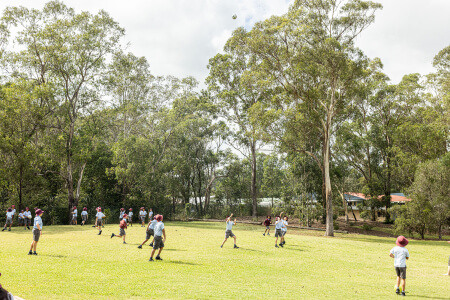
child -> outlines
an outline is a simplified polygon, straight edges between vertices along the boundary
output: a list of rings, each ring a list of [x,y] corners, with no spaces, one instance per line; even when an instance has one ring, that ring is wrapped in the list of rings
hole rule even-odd
[[[72,220],[72,225],[77,225],[77,207],[75,206],[73,207]]]
[[[6,229],[9,224],[9,228],[8,231],[11,231],[11,228],[13,220],[13,215],[12,208],[8,208],[6,214],[6,222],[4,228],[3,227],[2,231],[6,230]]]
[[[106,217],[102,212],[101,206],[100,208],[99,206],[97,211],[98,211],[96,215],[96,224],[98,228],[99,232],[98,235],[101,235],[102,231],[103,218],[107,218]]]
[[[282,230],[281,245],[285,246],[285,236],[287,232],[288,221],[288,217],[286,215],[282,220],[282,221],[284,225],[284,228],[283,226]]]
[[[34,219],[34,224],[32,234],[33,232],[33,241],[30,248],[28,255],[37,255],[36,251],[37,245],[38,242],[40,237],[43,233],[42,232],[43,222],[41,217],[44,212],[41,209],[37,209],[35,213],[37,215]]]
[[[282,213],[278,216],[276,217],[275,228],[275,234],[276,240],[275,247],[279,248],[278,247],[277,242],[278,244],[278,237],[280,237],[280,241],[281,241],[282,235],[282,228],[286,226],[284,224],[280,217]],[[280,243],[279,245],[282,247],[283,247],[283,244]]]
[[[166,237],[164,224],[162,221],[164,216],[160,215],[155,216],[157,222],[154,229],[154,242],[153,249],[151,253],[151,257],[150,257],[149,261],[154,261],[153,256],[156,250],[159,249],[159,251],[156,257],[154,258],[157,260],[163,260],[160,256],[161,253],[164,247],[164,244],[166,240]],[[161,237],[164,236],[164,238]]]
[[[123,208],[120,209],[119,221],[120,223],[123,219],[123,217],[125,213],[125,209]]]
[[[239,248],[236,244],[236,237],[233,233],[232,230],[232,226],[236,224],[236,218],[234,219],[234,223],[231,219],[233,215],[232,213],[226,220],[226,227],[225,238],[221,246],[221,249],[226,241],[227,241],[228,237],[233,237],[234,239],[234,248]]]
[[[141,227],[144,227],[145,226],[145,222],[146,214],[147,214],[143,206],[142,208],[141,206],[139,214],[141,222]]]
[[[24,223],[24,212],[22,209],[18,216],[18,220],[19,226],[23,225]],[[24,229],[25,230],[26,230],[25,226]]]
[[[26,227],[29,231],[30,229],[29,225],[31,225],[31,219],[32,217],[31,212],[27,206],[24,213],[24,228],[26,225]]]
[[[151,207],[149,210],[149,223],[152,219],[153,221],[153,212]]]
[[[263,236],[265,236],[266,232],[269,237],[270,235],[270,231],[271,217],[269,214],[264,222],[265,227],[266,225],[265,233],[264,231]]]
[[[120,238],[121,237],[123,237],[123,244],[127,244],[125,240],[126,236],[125,228],[126,230],[127,228],[127,224],[126,220],[128,216],[126,215],[128,214],[124,214],[123,217],[123,219],[121,220],[119,225],[120,229],[120,234],[118,236],[113,233],[112,232],[111,238],[115,237],[116,236]]]
[[[409,241],[403,236],[399,236],[396,241],[396,246],[390,250],[390,257],[394,258],[394,265],[397,276],[396,287],[396,293],[405,296],[406,274],[406,260],[410,258],[409,251],[405,248]],[[400,289],[400,283],[402,280],[402,285]]]
[[[97,217],[95,223],[92,227],[94,228],[97,227]],[[97,211],[98,214],[98,211],[99,207],[98,206],[95,210]]]
[[[146,238],[142,244],[137,247],[140,249],[142,249],[142,247],[151,237],[151,236],[155,237],[154,232],[154,228],[158,221],[157,221],[155,217],[154,219],[149,222],[147,227],[146,234]],[[150,244],[150,246],[153,246],[154,239]]]
[[[0,285],[0,299],[3,300],[13,300],[15,299],[13,295],[3,288],[1,284]],[[0,275],[1,277],[1,272]],[[17,300],[17,297],[16,298]]]
[[[12,210],[12,220],[13,222],[16,212],[15,205],[13,205],[11,206]]]
[[[84,207],[82,213],[81,212],[82,220],[81,226],[85,225],[86,222],[88,217],[87,207]]]
[[[132,208],[129,208],[128,219],[129,220],[127,220],[130,226],[132,226],[132,219],[133,215]]]

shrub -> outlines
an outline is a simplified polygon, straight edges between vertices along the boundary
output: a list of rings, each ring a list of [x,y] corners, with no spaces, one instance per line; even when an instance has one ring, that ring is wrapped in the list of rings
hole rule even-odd
[[[362,229],[368,231],[369,231],[373,229],[373,226],[367,223],[365,223],[362,225]]]

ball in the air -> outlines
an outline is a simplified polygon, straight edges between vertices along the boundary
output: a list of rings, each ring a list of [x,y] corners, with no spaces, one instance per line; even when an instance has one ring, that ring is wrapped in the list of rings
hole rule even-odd
[[[235,13],[232,17],[232,19],[237,19],[237,15]]]

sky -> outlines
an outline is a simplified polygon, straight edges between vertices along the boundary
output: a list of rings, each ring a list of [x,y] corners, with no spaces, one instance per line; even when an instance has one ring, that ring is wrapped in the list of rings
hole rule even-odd
[[[273,15],[280,15],[286,12],[292,0],[117,0],[63,0],[67,5],[79,11],[88,11],[95,13],[102,9],[106,10],[126,31],[124,42],[129,43],[128,50],[138,56],[145,56],[150,64],[152,75],[173,75],[179,77],[193,76],[202,83],[208,74],[207,65],[210,58],[222,51],[224,45],[234,29],[240,26],[250,29],[254,23],[265,19]],[[439,51],[450,44],[450,0],[377,0],[385,7],[376,14],[376,21],[357,39],[357,44],[369,58],[380,57],[383,63],[385,72],[396,84],[405,74],[414,73],[426,74],[433,72],[432,59]],[[42,8],[46,0],[0,0],[0,11],[9,5]],[[237,19],[231,18],[236,13]]]

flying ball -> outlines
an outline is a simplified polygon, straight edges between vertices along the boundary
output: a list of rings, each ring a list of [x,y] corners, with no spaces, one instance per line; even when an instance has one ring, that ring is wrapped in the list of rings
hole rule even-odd
[[[237,19],[237,15],[235,13],[232,17],[232,19],[235,19],[233,20]]]

